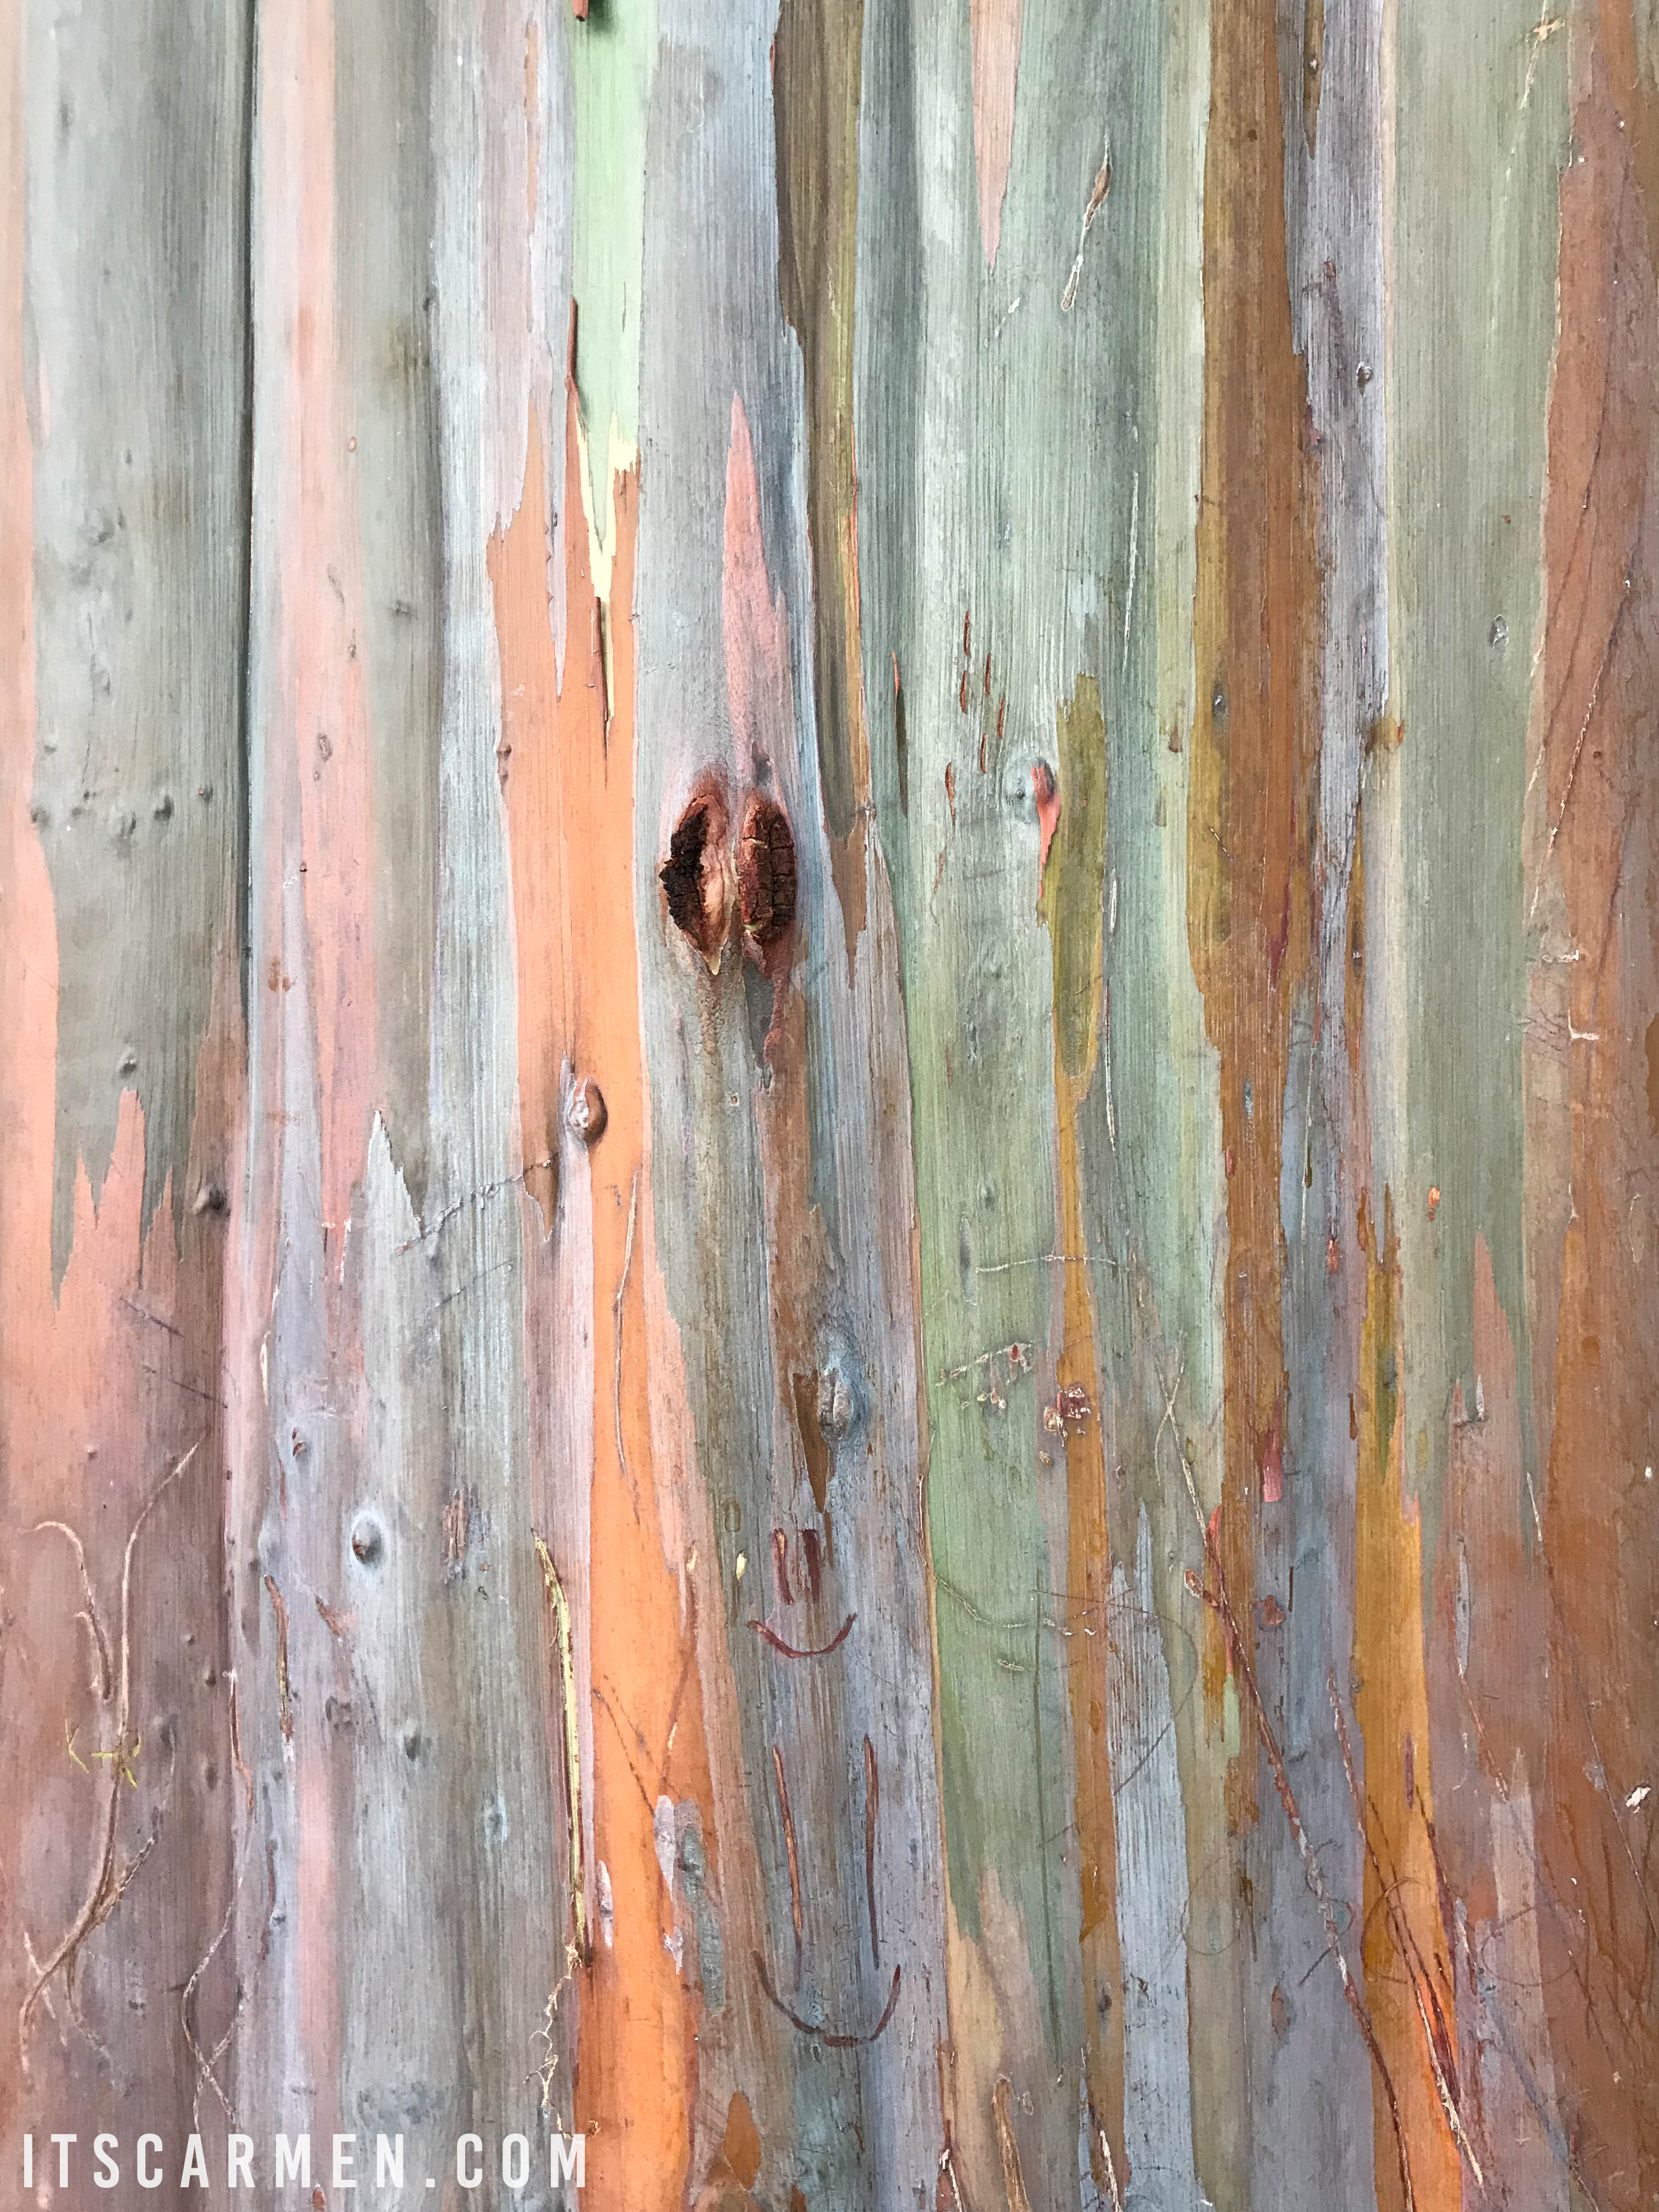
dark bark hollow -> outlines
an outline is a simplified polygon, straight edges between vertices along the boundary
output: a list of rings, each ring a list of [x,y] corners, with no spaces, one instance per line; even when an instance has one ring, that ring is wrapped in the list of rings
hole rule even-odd
[[[793,837],[785,812],[777,802],[757,792],[750,795],[744,814],[737,857],[738,895],[745,944],[769,969],[771,955],[792,933],[797,910],[797,860]]]
[[[725,848],[730,823],[726,807],[718,793],[705,790],[689,803],[671,834],[669,856],[659,872],[671,920],[713,968],[717,964],[730,927],[730,886],[725,865]]]

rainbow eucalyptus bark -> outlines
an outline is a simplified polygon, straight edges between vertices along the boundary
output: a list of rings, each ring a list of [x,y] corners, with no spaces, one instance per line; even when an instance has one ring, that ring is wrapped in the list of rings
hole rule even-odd
[[[0,2173],[86,2185],[94,2135],[155,2133],[167,2188],[248,2155],[252,2198],[280,2203],[279,2136],[331,2204],[341,2154],[411,2203],[575,2201],[627,2212],[1518,2207],[1634,2212],[1659,2191],[1659,937],[1655,925],[1659,46],[1632,0],[1542,14],[1521,0],[1026,0],[252,3],[0,8]]]

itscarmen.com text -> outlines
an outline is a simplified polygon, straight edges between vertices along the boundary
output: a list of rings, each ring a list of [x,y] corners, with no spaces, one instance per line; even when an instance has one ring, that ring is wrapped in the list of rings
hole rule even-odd
[[[154,2132],[143,2133],[130,2142],[108,2131],[88,2137],[77,2131],[63,2130],[22,2136],[21,2169],[25,2190],[52,2179],[61,2191],[90,2179],[94,2188],[109,2191],[131,2182],[141,2189],[240,2189],[268,2185],[308,2192],[313,2185],[313,2141],[308,2134],[276,2135],[264,2159],[257,2161],[254,2137],[233,2132],[225,2140],[223,2168],[210,2172],[204,2139],[191,2133],[180,2148]],[[404,2136],[370,2137],[337,2133],[319,2140],[316,2183],[331,2190],[400,2189],[410,2184],[436,2191],[449,2174],[406,2177]],[[492,2159],[481,2136],[467,2132],[453,2142],[453,2179],[464,2191],[479,2189],[496,2179],[511,2191],[529,2187],[534,2161],[531,2138],[517,2132],[501,2137]],[[585,2186],[585,2136],[555,2135],[547,2139],[549,2185]]]

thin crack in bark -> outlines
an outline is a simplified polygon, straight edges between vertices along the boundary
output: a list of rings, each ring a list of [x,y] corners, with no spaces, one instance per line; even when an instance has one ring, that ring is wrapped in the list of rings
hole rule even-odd
[[[252,1798],[250,1788],[241,1843],[238,1851],[236,1875],[219,1929],[184,1986],[180,1998],[180,2023],[185,2039],[198,2069],[192,2097],[192,2123],[199,2130],[200,2100],[203,2085],[211,2086],[231,2130],[240,2127],[239,2118],[215,2069],[231,2045],[248,1995],[239,1977],[230,2021],[210,2053],[204,2053],[191,2021],[192,2003],[202,1980],[230,1931],[243,1886],[256,1826],[252,1815]],[[240,1767],[240,1749],[233,1735],[233,1755]]]
[[[71,1979],[66,1978],[64,1990],[67,2008],[71,2022],[89,2047],[107,2064],[109,2058],[108,2050],[93,2033],[82,2014]],[[48,2017],[58,2029],[61,2045],[67,2054],[68,2042],[59,2024],[51,1993],[44,1991],[40,2000]],[[33,1974],[40,1973],[40,1963],[28,1932],[26,1928],[22,1932],[23,1950],[29,1972]]]
[[[429,1239],[436,1237],[448,1223],[470,1207],[479,1206],[506,1190],[523,1186],[531,1175],[555,1168],[560,1164],[556,1158],[549,1157],[530,1162],[518,1171],[481,1186],[445,1207],[430,1223],[419,1225],[416,1235],[392,1248],[393,1256],[401,1256]]]
[[[99,1662],[99,1680],[94,1689],[100,1704],[108,1704],[112,1686],[112,1657],[88,1572],[83,1544],[75,1528],[61,1520],[49,1519],[35,1524],[25,1533],[31,1534],[51,1531],[59,1533],[68,1540],[75,1553],[77,1570],[86,1604],[73,1617],[86,1623],[93,1638]]]
[[[1623,592],[1600,658],[1571,762],[1559,808],[1548,833],[1546,848],[1528,911],[1528,922],[1531,925],[1561,833],[1589,730],[1599,700],[1601,686],[1613,653],[1632,597],[1633,579],[1627,572]]]
[[[1094,179],[1082,216],[1077,249],[1060,301],[1061,312],[1068,314],[1074,306],[1083,270],[1087,236],[1107,198],[1112,180],[1112,166],[1109,133],[1101,164]]]

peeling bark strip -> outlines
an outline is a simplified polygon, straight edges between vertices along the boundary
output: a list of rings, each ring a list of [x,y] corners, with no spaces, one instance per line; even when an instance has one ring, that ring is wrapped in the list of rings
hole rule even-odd
[[[584,1874],[581,1768],[577,1695],[570,1609],[546,1541],[536,1534],[533,1543],[554,1624],[565,1760],[565,1784],[568,1826],[568,1886],[574,1948],[580,1963],[586,1964],[590,1954]]]
[[[280,1729],[284,1740],[291,1741],[294,1732],[290,1686],[289,1631],[289,1612],[283,1595],[272,1577],[266,1575],[263,1583],[271,1605],[276,1630],[275,1674]]]
[[[1010,2082],[1006,2075],[998,2078],[992,2100],[1001,2162],[1007,2212],[1032,2212],[1023,2176],[1019,2151],[1012,2117],[1012,2094]]]
[[[1648,2209],[1659,2193],[1659,35],[1650,7],[1504,0],[527,0],[523,9],[83,0],[0,21],[0,2156],[33,2136],[33,2188],[85,2194],[88,2146],[128,2113],[215,2173],[238,2136],[312,2137],[313,2203],[340,2192],[316,2145],[386,2133],[441,2192],[459,2141],[581,2130],[594,2212]]]
[[[1309,840],[1316,765],[1312,648],[1319,613],[1319,573],[1313,540],[1312,501],[1316,463],[1305,448],[1306,371],[1293,350],[1283,197],[1282,106],[1271,0],[1247,0],[1212,15],[1212,98],[1205,185],[1205,401],[1194,626],[1195,687],[1187,852],[1188,937],[1194,972],[1204,996],[1206,1030],[1218,1055],[1228,1243],[1224,1297],[1225,1449],[1221,1528],[1227,1571],[1247,1622],[1261,1461],[1287,1429],[1288,1393],[1281,1331],[1281,1133],[1293,1008],[1310,951]],[[1230,1816],[1237,1822],[1255,1818],[1255,1761],[1234,1765],[1228,1780]]]

